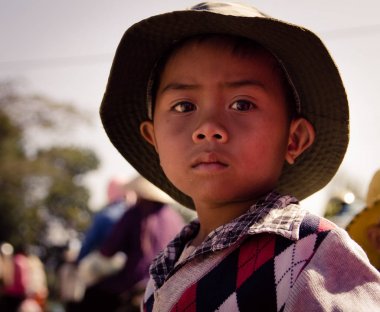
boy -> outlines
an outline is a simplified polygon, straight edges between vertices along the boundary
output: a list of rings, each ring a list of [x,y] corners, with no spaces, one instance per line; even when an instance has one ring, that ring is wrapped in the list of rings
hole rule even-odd
[[[340,76],[327,50],[314,34],[302,28],[272,19],[251,7],[236,3],[200,3],[190,10],[174,12],[152,17],[136,24],[127,31],[118,47],[101,110],[102,121],[110,139],[126,159],[144,176],[185,206],[196,209],[199,218],[187,226],[154,261],[150,269],[151,277],[144,299],[144,311],[286,311],[351,310],[374,311],[378,308],[380,276],[371,265],[362,250],[348,237],[347,233],[325,220],[308,213],[299,206],[298,202],[323,187],[333,177],[343,158],[348,142],[348,104]]]

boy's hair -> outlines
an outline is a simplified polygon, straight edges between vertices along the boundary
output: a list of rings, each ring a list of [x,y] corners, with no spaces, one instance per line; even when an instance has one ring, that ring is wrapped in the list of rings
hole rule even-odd
[[[285,71],[281,66],[281,65],[269,51],[256,42],[244,37],[219,34],[202,34],[187,38],[176,43],[167,51],[163,55],[158,61],[151,74],[150,83],[151,87],[148,87],[148,99],[147,106],[149,119],[153,120],[156,97],[163,71],[169,59],[185,44],[191,42],[199,43],[213,41],[216,43],[221,43],[230,48],[233,55],[244,58],[247,57],[251,57],[260,52],[268,53],[274,57],[273,69],[280,77],[284,91],[289,116],[289,120],[299,116],[300,106],[298,96]]]
[[[159,158],[153,147],[143,139],[140,133],[140,123],[148,118],[148,106],[152,72],[159,60],[177,43],[194,36],[214,34],[242,37],[255,42],[272,53],[279,63],[293,91],[300,114],[311,122],[316,133],[314,144],[300,156],[293,165],[285,165],[276,188],[280,193],[291,194],[301,200],[314,193],[326,185],[335,174],[344,156],[348,143],[349,130],[347,97],[338,71],[325,46],[315,34],[301,27],[277,20],[263,14],[253,7],[228,2],[224,3],[210,2],[197,5],[188,10],[178,11],[157,15],[137,23],[128,29],[121,40],[114,59],[106,91],[101,106],[101,116],[104,127],[110,139],[119,151],[139,173],[183,205],[193,208],[192,200],[176,188],[166,177],[160,166]]]

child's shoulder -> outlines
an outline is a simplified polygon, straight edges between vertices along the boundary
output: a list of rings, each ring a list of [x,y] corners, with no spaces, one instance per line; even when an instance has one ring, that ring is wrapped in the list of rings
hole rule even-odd
[[[349,235],[346,230],[338,226],[334,223],[327,219],[310,213],[305,215],[305,216],[300,226],[300,240],[308,237],[311,235],[318,237],[317,244],[315,249],[319,248],[319,245],[324,244],[319,252],[325,252],[325,250],[329,250],[329,254],[334,254],[343,252],[347,252],[352,253],[360,257],[367,259],[367,257],[362,249]]]
[[[327,234],[332,230],[336,230],[338,229],[337,225],[330,221],[329,220],[317,215],[310,213],[306,213],[300,225],[300,234],[299,232],[300,239],[312,234],[318,234],[323,233]]]
[[[293,216],[300,219],[298,223],[294,221],[288,221],[286,226],[289,226],[289,234],[282,230],[275,231],[271,230],[264,232],[259,232],[255,235],[247,236],[244,242],[238,248],[236,252],[248,255],[255,253],[259,256],[264,256],[273,260],[273,264],[278,268],[282,267],[283,273],[288,272],[298,267],[300,271],[308,264],[319,249],[322,244],[332,244],[329,240],[336,242],[341,241],[341,246],[346,245],[350,240],[343,229],[338,228],[334,223],[322,217],[309,213],[298,206],[291,209],[300,209],[299,213]],[[272,223],[278,225],[279,219],[287,217],[287,213],[276,218]],[[294,225],[295,229],[291,228]]]
[[[353,305],[359,311],[375,311],[378,307],[380,284],[380,274],[369,262],[368,258],[362,248],[354,241],[350,237],[346,231],[326,219],[311,215],[307,215],[301,228],[302,233],[298,242],[298,250],[304,251],[304,256],[310,248],[310,244],[314,246],[307,262],[295,279],[287,296],[287,305],[285,311],[304,310],[310,310],[319,309],[322,303],[330,306],[339,307],[344,311],[352,310]],[[291,256],[292,265],[302,260],[295,251],[295,262]],[[286,259],[282,264],[287,264]],[[303,245],[303,241],[308,243]]]
[[[333,257],[340,257],[348,252],[366,260],[367,258],[363,250],[357,243],[352,240],[346,231],[327,219],[317,215],[301,210],[298,215],[301,219],[296,226],[297,235],[287,235],[275,233],[263,233],[263,235],[254,235],[249,238],[239,247],[244,249],[253,247],[258,244],[263,244],[270,241],[273,248],[273,257],[277,263],[282,261],[289,262],[284,258],[291,257],[293,259],[298,258],[297,262],[306,264],[311,261],[316,254],[323,254],[328,253]],[[290,226],[297,222],[289,223]],[[297,207],[296,208],[301,209],[298,205]]]
[[[246,284],[259,282],[261,286],[267,289],[275,289],[277,303],[277,307],[285,307],[285,311],[290,307],[298,310],[297,306],[301,305],[307,310],[308,303],[319,304],[327,297],[338,306],[346,306],[345,301],[335,294],[344,290],[348,292],[354,289],[358,289],[358,297],[347,295],[350,302],[357,300],[359,305],[364,304],[364,298],[370,302],[375,302],[376,296],[371,297],[372,290],[379,289],[380,276],[376,269],[370,265],[364,252],[349,236],[346,231],[325,218],[306,212],[299,227],[299,234],[297,238],[291,238],[271,233],[262,233],[248,238],[239,248],[240,277]],[[364,283],[368,285],[371,292],[360,286]],[[268,279],[268,271],[272,275],[274,279]],[[256,268],[253,272],[246,268]],[[330,286],[334,289],[325,288]]]

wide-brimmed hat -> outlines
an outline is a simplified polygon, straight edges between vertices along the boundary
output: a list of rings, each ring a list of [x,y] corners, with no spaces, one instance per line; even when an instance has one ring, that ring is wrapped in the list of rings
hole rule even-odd
[[[131,180],[126,186],[127,189],[135,192],[138,197],[148,200],[158,202],[170,204],[174,203],[173,199],[160,189],[151,183],[146,179],[139,175]]]
[[[367,206],[356,215],[354,217],[346,227],[346,229],[351,238],[357,242],[363,249],[366,253],[372,265],[374,265],[380,271],[380,248],[379,244],[380,234],[380,202],[378,202],[372,206]]]
[[[347,98],[338,70],[325,46],[317,36],[304,28],[269,17],[252,7],[234,3],[223,3],[211,2],[198,4],[189,10],[176,11],[151,17],[135,24],[126,31],[118,47],[111,70],[106,90],[101,107],[101,117],[105,130],[113,144],[126,159],[140,174],[167,193],[181,204],[193,208],[193,201],[170,183],[161,169],[158,156],[153,147],[142,139],[139,128],[141,122],[148,119],[147,106],[151,72],[161,56],[165,53],[177,42],[189,37],[204,34],[220,34],[244,37],[257,42],[273,53],[280,62],[296,92],[300,105],[300,113],[312,123],[316,132],[316,139],[313,145],[297,159],[294,165],[285,165],[276,190],[282,193],[291,194],[302,200],[325,186],[335,174],[344,156],[347,147],[349,130],[348,122],[349,118]]]
[[[372,178],[368,188],[367,196],[366,201],[366,205],[368,206],[372,206],[377,202],[379,201],[380,203],[380,170],[379,170],[377,171],[376,171]]]

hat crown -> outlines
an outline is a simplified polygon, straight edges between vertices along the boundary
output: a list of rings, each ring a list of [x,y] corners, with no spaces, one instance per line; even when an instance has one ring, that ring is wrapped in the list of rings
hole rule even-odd
[[[191,7],[191,10],[196,11],[205,11],[218,14],[234,16],[249,17],[267,17],[265,15],[254,7],[238,3],[230,2],[203,2]]]

